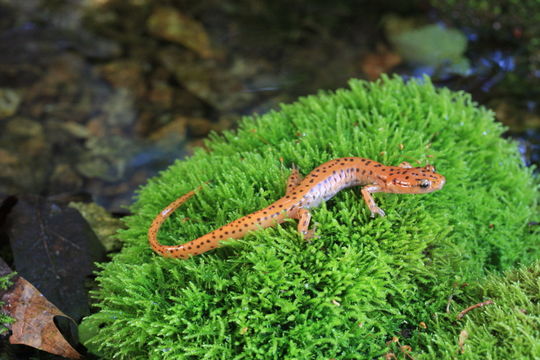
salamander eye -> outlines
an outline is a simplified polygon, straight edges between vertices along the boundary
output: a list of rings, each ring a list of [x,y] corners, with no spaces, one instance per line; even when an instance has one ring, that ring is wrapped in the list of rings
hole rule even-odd
[[[425,179],[422,179],[419,184],[420,187],[422,188],[426,188],[430,187],[431,184],[429,180]]]

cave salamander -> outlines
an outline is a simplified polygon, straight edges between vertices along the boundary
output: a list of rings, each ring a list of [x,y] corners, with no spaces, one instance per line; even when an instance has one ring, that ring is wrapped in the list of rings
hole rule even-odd
[[[177,208],[194,195],[197,189],[189,192],[171,203],[156,216],[148,231],[149,244],[156,253],[166,257],[186,259],[191,256],[201,254],[217,247],[225,240],[241,238],[252,231],[273,226],[289,218],[298,220],[298,231],[306,240],[314,236],[314,230],[309,228],[311,217],[310,209],[317,207],[322,201],[327,201],[343,189],[355,186],[361,186],[361,194],[370,211],[373,218],[376,214],[385,217],[385,212],[375,204],[372,194],[378,192],[408,194],[430,193],[441,189],[445,183],[445,177],[437,173],[432,165],[421,167],[413,167],[405,161],[398,166],[387,166],[369,159],[358,157],[346,157],[332,160],[317,167],[303,179],[295,167],[288,179],[285,196],[266,207],[231,222],[194,240],[178,245],[163,245],[158,242],[157,237],[160,226]]]

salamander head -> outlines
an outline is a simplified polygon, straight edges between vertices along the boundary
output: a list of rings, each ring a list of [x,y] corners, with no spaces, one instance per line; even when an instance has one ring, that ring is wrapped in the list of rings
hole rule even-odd
[[[435,168],[431,165],[427,165],[424,167],[398,168],[394,171],[392,170],[386,179],[385,187],[387,192],[398,193],[428,193],[442,189],[445,183],[445,177],[442,175],[435,172]]]

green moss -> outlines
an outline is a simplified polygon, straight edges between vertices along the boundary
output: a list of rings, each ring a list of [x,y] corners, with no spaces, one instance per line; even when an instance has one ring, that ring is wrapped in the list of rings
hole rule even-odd
[[[9,329],[7,325],[12,323],[16,320],[15,319],[1,312],[0,313],[0,335],[2,335],[9,331]],[[0,290],[5,290],[9,288],[12,284],[12,277],[17,273],[11,273],[0,277]],[[4,305],[4,301],[0,301],[0,309]]]
[[[453,314],[454,327],[448,327],[446,320],[441,323],[436,323],[434,331],[426,336],[422,340],[429,344],[427,354],[421,358],[432,359],[454,359],[459,352],[461,359],[540,359],[540,262],[536,262],[530,266],[508,272],[505,276],[492,275],[482,283],[473,285],[468,291],[457,298],[455,306],[465,308],[473,304],[482,302],[488,299],[493,300],[494,304],[473,310],[466,314],[463,319],[456,321]],[[460,349],[459,345],[459,335],[463,331],[467,334]]]
[[[109,357],[132,359],[361,359],[379,357],[393,349],[385,342],[396,336],[418,353],[432,351],[419,322],[425,322],[430,332],[435,314],[443,313],[454,282],[473,281],[485,276],[487,270],[500,271],[522,263],[530,263],[539,256],[538,233],[531,233],[526,223],[536,214],[537,191],[530,172],[522,166],[515,145],[500,138],[503,127],[493,121],[493,113],[475,105],[467,94],[435,89],[428,79],[404,83],[399,77],[374,83],[351,81],[349,89],[307,97],[276,112],[244,119],[239,131],[215,135],[208,143],[209,152],[201,150],[185,161],[179,161],[151,181],[141,191],[121,236],[126,246],[98,275],[101,290],[94,294],[99,311],[87,320],[102,328],[88,343]],[[390,165],[405,161],[435,164],[448,181],[443,191],[425,195],[376,194],[377,203],[387,212],[387,217],[372,219],[357,191],[346,190],[313,212],[313,221],[319,223],[318,238],[309,243],[300,239],[293,222],[257,232],[227,246],[186,261],[161,258],[150,252],[145,235],[154,216],[170,201],[206,181],[212,181],[163,225],[158,238],[164,244],[183,243],[266,205],[282,196],[291,164],[297,164],[304,174],[323,162],[341,156],[365,156]]]

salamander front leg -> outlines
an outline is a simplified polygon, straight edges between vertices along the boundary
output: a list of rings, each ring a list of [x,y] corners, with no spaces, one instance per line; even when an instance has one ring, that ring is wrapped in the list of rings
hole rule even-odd
[[[368,186],[364,186],[361,190],[361,193],[365,202],[369,208],[371,212],[371,217],[375,217],[375,213],[381,216],[385,216],[385,212],[380,208],[377,206],[371,194],[373,193],[380,192],[381,190],[380,186],[376,185],[366,185]]]
[[[301,208],[297,210],[292,218],[299,220],[298,221],[298,232],[302,235],[305,240],[309,240],[313,238],[316,230],[316,226],[309,230],[309,226],[311,218],[311,213],[306,209]]]

